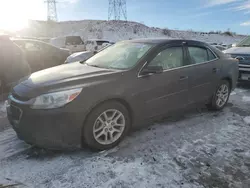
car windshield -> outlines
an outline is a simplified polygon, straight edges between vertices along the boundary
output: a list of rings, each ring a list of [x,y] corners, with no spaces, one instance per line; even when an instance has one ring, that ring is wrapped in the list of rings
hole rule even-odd
[[[246,38],[237,44],[237,47],[242,47],[247,46],[248,47],[249,46],[250,48],[250,37],[248,37]]]
[[[103,68],[112,69],[117,69],[124,70],[129,69],[136,65],[136,64],[141,57],[148,52],[151,47],[152,49],[153,44],[137,43],[131,43],[121,42],[109,47],[95,55],[86,61],[85,64],[92,66]]]

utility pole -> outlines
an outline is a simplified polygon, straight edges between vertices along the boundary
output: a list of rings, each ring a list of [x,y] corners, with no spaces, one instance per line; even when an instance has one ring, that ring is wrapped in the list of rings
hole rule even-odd
[[[109,0],[109,5],[108,16],[108,20],[113,20],[111,19],[117,20],[121,20],[121,17],[123,17],[123,19],[127,21],[127,15],[126,0]]]
[[[47,5],[47,21],[53,21],[57,22],[58,21],[57,14],[56,2],[57,4],[56,0],[46,0],[45,2]]]

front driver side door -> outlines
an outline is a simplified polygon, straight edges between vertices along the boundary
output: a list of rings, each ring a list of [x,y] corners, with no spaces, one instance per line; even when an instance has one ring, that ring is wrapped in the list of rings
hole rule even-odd
[[[185,67],[185,54],[182,45],[175,45],[171,46],[168,46],[161,49],[157,52],[155,56],[144,68],[147,66],[163,66],[163,72],[159,74],[145,75],[139,75],[138,88],[140,91],[140,99],[143,100],[147,115],[148,118],[163,114],[170,111],[183,107],[188,103],[188,83],[189,69]]]

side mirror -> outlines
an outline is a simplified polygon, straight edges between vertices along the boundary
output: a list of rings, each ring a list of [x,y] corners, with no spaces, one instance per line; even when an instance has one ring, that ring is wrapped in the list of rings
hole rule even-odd
[[[141,73],[142,75],[155,74],[159,74],[163,72],[163,67],[161,66],[148,66],[144,68]]]

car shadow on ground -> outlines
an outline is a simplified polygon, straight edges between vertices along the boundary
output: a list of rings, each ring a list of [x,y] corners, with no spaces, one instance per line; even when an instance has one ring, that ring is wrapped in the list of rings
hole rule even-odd
[[[23,152],[23,155],[26,156],[26,159],[44,160],[52,159],[62,155],[67,156],[68,156],[71,158],[75,157],[74,156],[74,155],[78,155],[82,153],[84,157],[87,157],[93,154],[93,152],[87,148],[76,149],[64,150],[55,150],[42,148],[34,146],[33,146],[27,150]]]

